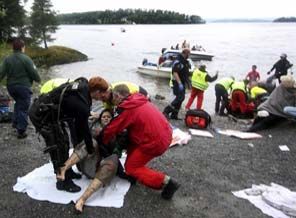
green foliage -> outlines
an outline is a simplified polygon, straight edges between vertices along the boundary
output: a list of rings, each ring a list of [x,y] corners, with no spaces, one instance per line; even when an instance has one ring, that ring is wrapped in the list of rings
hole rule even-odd
[[[56,46],[51,46],[46,49],[38,47],[34,47],[26,48],[26,54],[31,57],[34,62],[37,66],[42,66],[49,67],[55,65],[63,64],[80,61],[85,61],[87,60],[87,56],[73,49],[67,48],[68,47]]]
[[[190,16],[170,11],[154,10],[128,9],[122,10],[124,9],[120,9],[116,11],[107,10],[103,11],[99,11],[80,13],[63,14],[56,16],[61,24],[130,24],[134,23],[139,24],[196,24],[205,23],[205,21],[199,16],[194,15]]]
[[[17,34],[19,36],[24,36],[25,32],[24,28],[25,22],[25,11],[20,3],[20,0],[0,0],[0,43],[6,41],[11,38],[13,34]]]
[[[70,63],[80,61],[86,61],[88,57],[84,54],[76,50],[61,46],[51,46],[47,49],[42,48],[34,46],[35,47],[26,47],[26,51],[25,52],[34,62],[36,66],[41,67],[49,67],[55,65]],[[4,44],[0,44],[0,63],[2,62],[5,57],[12,53],[12,48],[8,44],[2,43]]]
[[[58,23],[56,17],[56,13],[51,9],[52,5],[50,0],[34,0],[34,2],[32,8],[32,13],[30,18],[31,22],[29,29],[30,34],[33,39],[36,43],[40,43],[42,42],[44,43],[44,47],[47,48],[47,42],[52,41],[55,39],[51,38],[51,34],[55,32],[58,28]]]

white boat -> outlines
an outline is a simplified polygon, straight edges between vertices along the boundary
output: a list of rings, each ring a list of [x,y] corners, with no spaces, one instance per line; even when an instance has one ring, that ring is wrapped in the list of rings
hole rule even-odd
[[[172,71],[172,67],[153,66],[151,65],[142,65],[137,68],[137,72],[144,75],[160,78],[170,79]],[[190,72],[192,73],[195,67],[195,66],[192,61],[193,60],[188,59],[191,65]]]
[[[208,60],[211,61],[214,56],[214,55],[209,53],[205,51],[191,50],[190,52],[190,56],[188,57],[194,61],[204,60]],[[164,55],[175,54],[179,54],[183,51],[181,50],[176,50],[170,49],[166,49],[163,54]]]

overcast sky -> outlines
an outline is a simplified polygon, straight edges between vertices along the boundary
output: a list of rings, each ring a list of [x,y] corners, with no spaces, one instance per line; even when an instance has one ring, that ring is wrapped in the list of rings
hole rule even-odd
[[[172,11],[183,13],[190,15],[198,15],[205,19],[212,18],[274,18],[281,17],[296,16],[296,0],[51,0],[55,10],[59,13],[67,13],[76,12],[95,11],[108,9],[115,10],[121,8],[123,9],[130,8],[171,10]],[[29,0],[28,7],[33,0]]]

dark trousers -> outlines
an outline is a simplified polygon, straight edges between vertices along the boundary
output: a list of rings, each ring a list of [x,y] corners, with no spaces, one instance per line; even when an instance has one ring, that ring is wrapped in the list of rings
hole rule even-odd
[[[215,105],[215,112],[220,114],[224,114],[224,111],[225,109],[228,104],[228,93],[226,89],[221,85],[220,84],[216,84],[215,87],[216,102]],[[220,108],[220,104],[221,102],[221,106]]]
[[[271,114],[269,116],[265,117],[257,117],[254,121],[252,125],[247,131],[250,132],[254,132],[266,129],[276,124],[285,120],[285,118]]]
[[[32,93],[31,89],[28,87],[20,85],[11,85],[7,87],[7,88],[10,95],[14,100],[15,102],[14,109],[13,122],[13,126],[15,126],[18,132],[18,133],[22,133],[26,131],[28,124],[28,110],[30,105]]]
[[[173,81],[173,85],[172,90],[173,88],[173,93],[175,96],[174,100],[171,103],[171,104],[164,109],[164,112],[168,117],[170,113],[171,118],[177,118],[179,111],[181,107],[183,100],[184,102],[185,96],[185,87],[183,90],[179,90],[179,87],[177,82],[175,81]]]

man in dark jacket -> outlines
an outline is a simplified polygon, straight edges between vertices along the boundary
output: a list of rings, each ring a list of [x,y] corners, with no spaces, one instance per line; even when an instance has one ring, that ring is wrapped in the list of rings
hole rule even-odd
[[[186,86],[191,87],[191,85],[189,79],[189,73],[190,65],[187,59],[189,59],[188,58],[190,54],[190,49],[187,48],[186,47],[173,63],[172,72],[172,76],[171,78],[173,93],[175,95],[175,99],[171,102],[171,104],[165,107],[163,113],[167,118],[176,119],[178,119],[178,114],[182,104],[185,98],[185,94]]]
[[[287,55],[284,53],[280,55],[280,60],[277,61],[273,66],[270,71],[267,72],[268,75],[275,69],[274,77],[278,79],[279,83],[281,83],[280,77],[283,75],[287,75],[287,70],[293,66],[287,59]]]
[[[149,168],[146,164],[153,159],[161,155],[168,149],[172,139],[172,130],[169,123],[159,110],[151,103],[150,103],[146,97],[141,94],[137,93],[131,95],[127,86],[123,84],[115,87],[113,91],[113,102],[117,107],[115,116],[102,132],[100,136],[102,142],[106,146],[110,141],[114,140],[116,135],[126,129],[128,133],[129,144],[127,146],[127,157],[125,165],[126,174],[135,178],[139,182],[148,187],[158,190],[162,190],[162,197],[165,199],[171,199],[180,185],[167,175],[163,173]],[[109,147],[110,150],[114,149]]]
[[[41,81],[40,77],[32,60],[28,56],[24,54],[25,49],[25,45],[23,41],[19,39],[15,39],[13,43],[13,54],[5,58],[2,65],[2,69],[0,69],[0,82],[5,76],[7,79],[7,88],[10,95],[15,101],[14,109],[13,122],[13,127],[17,129],[18,137],[20,139],[27,137],[26,131],[28,124],[28,111],[31,101],[31,97],[32,93],[31,89],[33,81],[39,82]]]
[[[69,138],[66,130],[66,126],[69,126],[72,142],[74,147],[84,141],[88,154],[92,154],[94,150],[92,138],[88,123],[88,118],[90,115],[90,109],[92,104],[87,79],[83,78],[79,78],[73,82],[66,82],[57,87],[53,87],[53,90],[48,90],[36,99],[30,108],[29,113],[30,118],[37,131],[43,136],[46,146],[45,152],[49,152],[56,175],[69,157]],[[59,190],[64,190],[68,192],[78,192],[81,190],[79,186],[75,185],[72,180],[74,178],[81,178],[81,175],[76,173],[71,169],[66,172],[65,180],[62,181],[58,180],[55,187]]]

